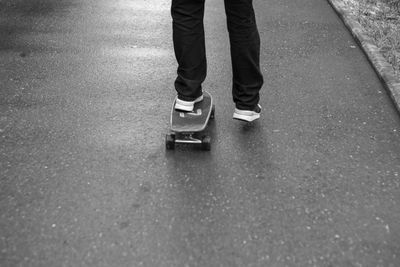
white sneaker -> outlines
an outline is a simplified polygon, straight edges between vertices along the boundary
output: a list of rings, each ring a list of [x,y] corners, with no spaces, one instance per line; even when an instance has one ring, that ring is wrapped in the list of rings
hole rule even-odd
[[[194,107],[194,104],[202,101],[203,99],[203,95],[201,95],[201,96],[197,98],[193,101],[188,101],[180,100],[177,96],[175,102],[175,107],[174,105],[175,110],[185,111],[188,112],[193,111]]]
[[[236,107],[233,115],[233,119],[235,119],[250,122],[260,118],[261,108],[262,107],[258,104],[254,109],[255,110],[242,110],[237,108]]]

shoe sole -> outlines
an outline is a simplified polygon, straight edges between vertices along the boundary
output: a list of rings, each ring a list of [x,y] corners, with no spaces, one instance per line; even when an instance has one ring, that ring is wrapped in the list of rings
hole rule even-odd
[[[244,110],[240,110],[236,108],[235,109],[233,116],[233,119],[242,120],[242,121],[251,122],[260,118],[260,113],[259,113],[252,111]]]
[[[251,115],[245,115],[234,113],[233,118],[233,119],[249,122],[251,122],[260,118],[260,114],[259,113]]]

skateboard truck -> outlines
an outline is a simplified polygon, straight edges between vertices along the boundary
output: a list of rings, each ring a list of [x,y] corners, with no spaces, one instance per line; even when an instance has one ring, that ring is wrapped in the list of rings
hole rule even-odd
[[[170,150],[172,150],[175,148],[175,144],[196,144],[201,145],[202,149],[205,150],[209,151],[211,148],[211,139],[209,136],[205,135],[201,137],[196,136],[199,134],[195,133],[171,133],[166,135],[166,148]]]

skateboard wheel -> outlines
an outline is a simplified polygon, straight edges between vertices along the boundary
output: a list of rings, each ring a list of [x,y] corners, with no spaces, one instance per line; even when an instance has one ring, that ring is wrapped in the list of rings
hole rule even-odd
[[[202,149],[207,151],[211,150],[211,138],[208,136],[204,136],[202,139]]]
[[[210,115],[210,119],[214,119],[215,117],[215,106],[213,103],[212,109]]]
[[[171,134],[167,134],[166,137],[165,144],[166,142],[166,149],[169,150],[173,150],[175,147],[175,136]]]

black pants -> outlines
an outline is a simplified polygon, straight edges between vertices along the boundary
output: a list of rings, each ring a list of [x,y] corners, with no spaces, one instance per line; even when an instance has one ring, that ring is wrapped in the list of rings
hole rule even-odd
[[[260,39],[256,23],[252,0],[224,0],[227,23],[230,41],[231,57],[233,74],[232,91],[233,100],[239,109],[252,109],[259,103],[259,92],[263,82],[263,78],[261,73],[259,64],[260,52]],[[188,101],[192,101],[200,95],[202,90],[201,86],[206,77],[207,67],[203,20],[204,16],[204,8],[205,0],[172,0],[171,13],[173,21],[173,39],[175,55],[178,63],[177,77],[175,83],[175,88],[180,99]]]

